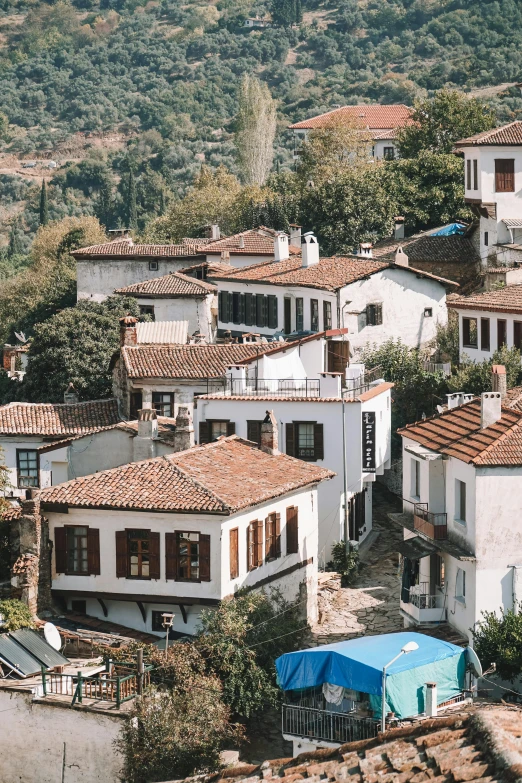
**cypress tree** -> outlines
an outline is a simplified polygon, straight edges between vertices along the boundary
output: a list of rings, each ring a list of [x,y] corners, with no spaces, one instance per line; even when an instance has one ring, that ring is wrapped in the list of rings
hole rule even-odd
[[[137,208],[136,185],[134,174],[132,168],[129,172],[127,195],[127,227],[131,229],[137,229]]]
[[[160,216],[164,216],[166,207],[165,198],[165,193],[164,188],[161,188],[160,193],[160,197],[159,210]]]
[[[47,225],[49,219],[48,212],[48,198],[46,184],[44,179],[42,179],[42,183],[40,196],[39,219],[39,224],[43,226]]]
[[[110,182],[108,178],[104,179],[100,189],[99,198],[97,208],[97,216],[101,223],[107,230],[110,228],[112,209],[112,190]]]
[[[22,254],[22,250],[21,243],[18,231],[18,220],[15,220],[12,225],[9,240],[7,255],[9,259]]]
[[[299,25],[302,21],[303,17],[301,0],[295,0],[295,22]]]

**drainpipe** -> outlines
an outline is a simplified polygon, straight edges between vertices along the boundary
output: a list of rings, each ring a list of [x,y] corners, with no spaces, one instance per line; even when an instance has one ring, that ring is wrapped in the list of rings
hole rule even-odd
[[[347,500],[347,493],[348,489],[347,482],[346,446],[346,433],[345,410],[345,390],[341,389],[342,413],[342,436],[343,458],[343,481],[344,503],[343,538],[344,536],[345,548],[348,554],[350,546],[349,531],[348,515]]]
[[[513,611],[515,615],[519,615],[522,601],[522,564],[508,566],[512,569],[512,589]]]
[[[337,305],[337,328],[341,329],[342,327],[343,329],[344,324],[341,324],[341,312],[340,293],[340,289],[338,289],[336,293]]]

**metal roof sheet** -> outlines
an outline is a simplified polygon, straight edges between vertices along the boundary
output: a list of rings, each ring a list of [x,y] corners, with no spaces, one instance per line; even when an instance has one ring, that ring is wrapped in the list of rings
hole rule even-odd
[[[69,663],[69,660],[58,651],[55,650],[37,631],[30,629],[20,629],[10,633],[9,636],[22,646],[43,665],[47,668],[51,668],[58,665],[63,665]]]
[[[522,219],[502,219],[502,221],[508,229],[509,228],[522,228]]]
[[[186,344],[188,335],[188,321],[158,321],[154,322],[137,323],[137,344]]]
[[[7,634],[2,634],[0,637],[0,663],[4,663],[14,670],[19,676],[25,677],[41,672],[41,662],[36,658]]]

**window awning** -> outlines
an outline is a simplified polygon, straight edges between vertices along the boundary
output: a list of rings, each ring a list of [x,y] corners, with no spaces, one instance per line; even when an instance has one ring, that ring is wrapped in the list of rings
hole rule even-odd
[[[522,228],[522,219],[518,218],[520,219],[502,219],[502,221],[508,229],[518,228]]]
[[[404,556],[412,560],[418,559],[438,552],[437,547],[433,544],[424,539],[419,537],[403,540],[397,547],[397,551]]]

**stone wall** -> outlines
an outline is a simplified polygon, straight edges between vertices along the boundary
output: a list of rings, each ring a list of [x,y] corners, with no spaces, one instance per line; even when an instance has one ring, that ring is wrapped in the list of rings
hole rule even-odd
[[[388,490],[399,497],[402,497],[402,475],[403,467],[402,458],[401,458],[392,463],[390,469],[385,470],[383,475],[378,475],[376,479],[379,483],[383,484]]]
[[[51,606],[51,545],[49,540],[47,520],[41,516],[39,499],[28,499],[23,502],[20,517],[12,519],[10,529],[10,539],[12,570],[11,585],[11,596],[25,602],[33,615]]]

